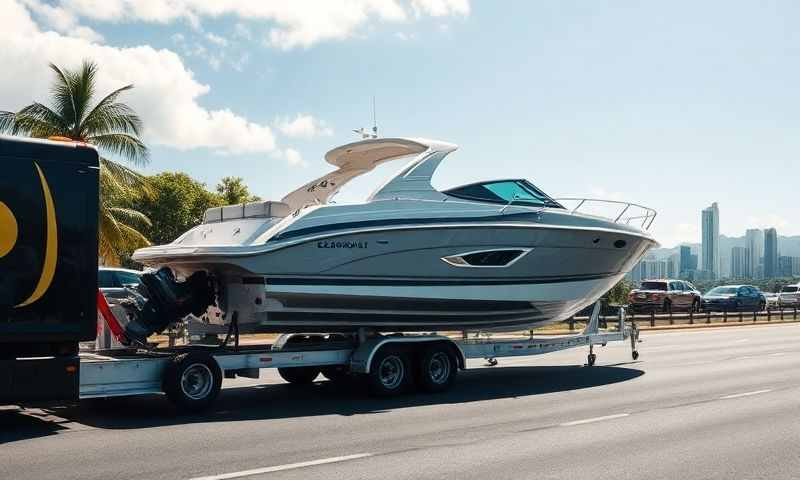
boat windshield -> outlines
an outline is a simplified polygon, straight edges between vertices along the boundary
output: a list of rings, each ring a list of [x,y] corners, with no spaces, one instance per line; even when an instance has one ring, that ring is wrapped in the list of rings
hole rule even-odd
[[[469,200],[503,204],[512,203],[516,205],[525,205],[544,206],[558,208],[564,207],[526,180],[499,180],[472,184],[454,188],[443,192],[448,195]]]

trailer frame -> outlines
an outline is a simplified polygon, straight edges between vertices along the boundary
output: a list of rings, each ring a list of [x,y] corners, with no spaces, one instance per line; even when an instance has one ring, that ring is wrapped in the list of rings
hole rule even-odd
[[[444,390],[451,385],[457,371],[466,369],[468,359],[485,359],[491,367],[501,358],[537,355],[585,346],[589,347],[586,365],[591,366],[596,362],[595,346],[630,339],[633,359],[638,359],[637,347],[639,332],[634,324],[626,325],[624,310],[620,310],[616,331],[599,330],[600,305],[598,301],[585,329],[577,334],[553,336],[535,336],[519,339],[483,337],[471,338],[465,333],[458,339],[434,333],[388,335],[362,331],[350,338],[337,334],[283,334],[273,344],[228,346],[194,344],[149,350],[113,349],[80,354],[80,399],[166,393],[174,403],[188,410],[200,410],[213,403],[213,398],[198,402],[187,399],[198,387],[192,381],[192,375],[213,375],[201,381],[202,392],[208,391],[208,384],[221,384],[222,378],[248,377],[257,379],[261,369],[276,368],[281,375],[292,383],[309,383],[322,371],[329,377],[337,370],[378,383],[376,394],[383,395],[399,393],[408,389],[385,389],[386,378],[394,379],[390,366],[409,369],[404,374],[409,377],[412,369],[418,372],[419,357],[440,352],[438,367],[442,367],[448,356],[453,360],[447,381],[440,384],[422,381],[428,391]],[[390,360],[388,366],[375,363],[378,358]],[[188,360],[193,365],[179,366]],[[220,391],[216,386],[212,398]],[[412,355],[418,360],[408,361]],[[441,377],[442,368],[436,370]]]

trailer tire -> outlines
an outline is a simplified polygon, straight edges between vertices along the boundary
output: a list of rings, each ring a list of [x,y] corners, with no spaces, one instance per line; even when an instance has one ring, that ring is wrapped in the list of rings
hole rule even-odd
[[[206,352],[196,351],[177,355],[171,358],[165,369],[162,388],[173,404],[181,410],[192,412],[200,412],[210,407],[221,390],[222,378],[222,371],[213,356]]]
[[[384,346],[377,351],[373,357],[370,367],[370,371],[367,375],[367,381],[371,395],[386,397],[397,395],[404,393],[410,388],[412,381],[412,373],[408,356],[404,350],[389,346]]]
[[[283,368],[278,368],[278,373],[284,380],[293,385],[307,385],[313,383],[321,371],[318,367],[285,367]]]
[[[449,346],[445,344],[431,345],[423,350],[419,358],[417,376],[420,388],[424,391],[430,393],[436,393],[443,392],[451,388],[457,376],[458,366],[457,360]]]

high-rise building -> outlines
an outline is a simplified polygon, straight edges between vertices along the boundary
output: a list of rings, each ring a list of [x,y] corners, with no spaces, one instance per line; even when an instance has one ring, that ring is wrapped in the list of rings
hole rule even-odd
[[[720,273],[719,231],[719,212],[718,205],[715,201],[711,206],[703,210],[701,218],[702,236],[702,248],[701,255],[702,269],[706,277],[710,279],[717,279]]]
[[[668,278],[677,278],[680,273],[680,257],[678,253],[672,253],[667,260],[667,264],[666,273]]]
[[[764,238],[762,229],[747,229],[745,236],[745,248],[749,250],[749,260],[746,271],[745,277],[752,278],[759,278],[759,268],[763,254]]]
[[[764,255],[763,270],[765,278],[775,278],[779,276],[778,265],[777,233],[775,228],[764,229]]]
[[[685,246],[680,246],[680,273],[682,274],[691,270],[690,266],[691,256],[691,247],[683,245]]]
[[[789,278],[793,277],[800,276],[800,257],[784,256],[780,256],[778,261],[779,265],[779,276]]]
[[[749,259],[749,250],[744,247],[735,246],[731,248],[730,262],[731,260],[730,271],[730,277],[736,279],[746,278],[747,262]]]

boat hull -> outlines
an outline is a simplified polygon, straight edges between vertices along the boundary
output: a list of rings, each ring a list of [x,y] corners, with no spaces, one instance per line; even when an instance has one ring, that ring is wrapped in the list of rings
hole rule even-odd
[[[247,330],[264,332],[323,331],[352,331],[362,327],[386,331],[454,330],[463,331],[508,331],[533,328],[569,317],[595,301],[620,279],[621,274],[577,280],[483,281],[441,282],[391,279],[351,280],[345,281],[333,279],[326,283],[318,279],[267,279],[263,287],[265,308],[251,311],[245,321],[251,325]]]

